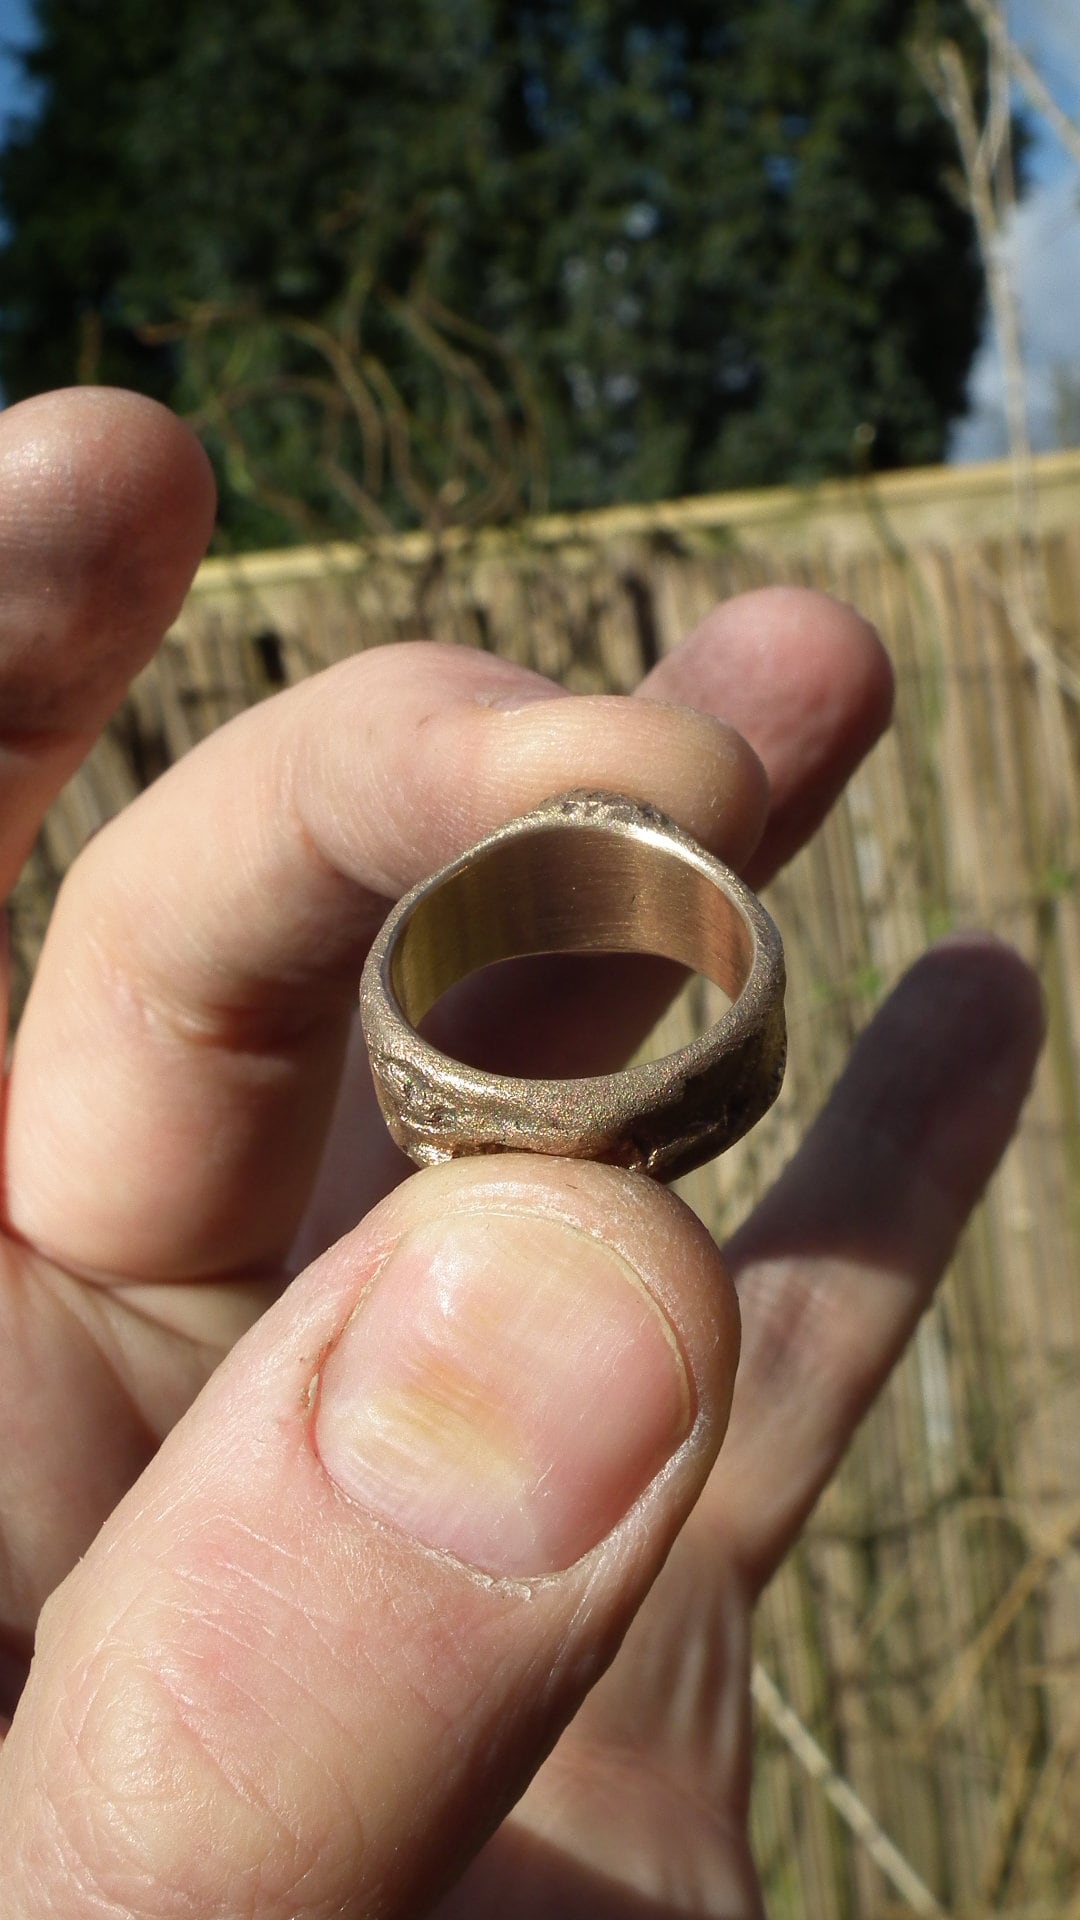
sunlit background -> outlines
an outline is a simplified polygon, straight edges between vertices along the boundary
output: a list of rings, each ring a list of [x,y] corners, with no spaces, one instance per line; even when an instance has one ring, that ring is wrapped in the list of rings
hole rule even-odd
[[[1042,121],[1030,117],[1029,187],[1010,236],[1009,257],[1014,283],[1021,301],[1032,440],[1038,450],[1080,444],[1080,170]],[[1009,15],[1011,30],[1060,105],[1075,119],[1080,115],[1080,7],[1075,0],[1010,0]],[[993,457],[1005,452],[1006,436],[998,357],[989,330],[970,375],[970,415],[955,433],[951,455],[960,461]]]
[[[1041,118],[1026,115],[1031,138],[1027,167],[1027,190],[1009,236],[1008,256],[1021,306],[1032,440],[1037,451],[1080,444],[1080,170]],[[1008,0],[1009,28],[1060,105],[1074,117],[1080,117],[1080,5],[1077,0]],[[997,353],[989,323],[969,381],[969,414],[954,430],[949,456],[958,463],[993,458],[1005,453],[1007,440]],[[32,14],[26,0],[0,0],[0,140],[13,118],[33,111],[34,99],[21,68],[17,51],[33,38]]]

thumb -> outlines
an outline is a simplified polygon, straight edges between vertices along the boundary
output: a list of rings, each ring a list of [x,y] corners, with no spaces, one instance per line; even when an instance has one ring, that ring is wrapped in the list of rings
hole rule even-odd
[[[0,1791],[8,1920],[259,1914],[261,1920],[405,1913],[435,1894],[490,1834],[611,1656],[705,1480],[726,1423],[739,1337],[734,1295],[708,1235],[677,1199],[642,1176],[590,1165],[500,1155],[418,1173],[309,1270],[236,1348],[44,1612],[33,1670],[1,1758]]]

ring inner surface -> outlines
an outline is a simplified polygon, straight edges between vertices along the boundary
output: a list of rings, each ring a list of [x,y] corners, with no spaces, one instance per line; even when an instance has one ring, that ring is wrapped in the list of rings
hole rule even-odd
[[[574,826],[511,839],[483,853],[420,900],[399,932],[391,963],[391,982],[405,1017],[416,1026],[444,992],[467,975],[497,961],[548,952],[633,951],[661,955],[705,975],[735,1001],[749,977],[754,949],[751,927],[719,886],[680,855],[630,835]]]

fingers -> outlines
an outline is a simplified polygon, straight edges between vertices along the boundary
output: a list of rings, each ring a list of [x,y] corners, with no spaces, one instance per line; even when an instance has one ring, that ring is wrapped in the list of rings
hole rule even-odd
[[[876,633],[853,609],[817,591],[771,587],[739,596],[713,611],[685,643],[663,658],[639,688],[639,697],[687,707],[733,724],[753,747],[769,779],[769,808],[760,842],[742,867],[753,885],[762,886],[811,834],[890,720],[893,691],[892,667]],[[549,1077],[614,1071],[623,1064],[657,1020],[685,976],[670,963],[619,956],[591,964],[578,957],[524,962],[458,989],[432,1024],[431,1038],[456,1057],[491,1070]],[[402,1157],[380,1135],[360,1033],[356,1031],[316,1193],[297,1243],[305,1259],[327,1245],[402,1174]],[[363,1159],[365,1174],[358,1189],[355,1170]],[[371,1151],[373,1119],[379,1150]]]
[[[760,887],[811,837],[857,766],[888,725],[892,710],[893,676],[889,659],[873,628],[854,609],[822,593],[794,587],[777,587],[744,594],[716,608],[682,646],[659,662],[640,690],[646,696],[691,705],[722,718],[744,735],[764,765],[770,783],[770,807],[765,832],[745,871],[751,884]]]
[[[65,891],[21,1042],[9,1111],[9,1221],[19,1232],[76,1268],[146,1277],[230,1272],[253,1261],[275,1266],[294,1231],[320,1155],[346,1035],[344,1012],[374,917],[368,894],[429,869],[494,822],[563,784],[614,784],[656,800],[732,860],[753,845],[760,797],[744,758],[737,803],[697,725],[653,707],[653,731],[627,720],[627,702],[553,702],[551,686],[512,667],[457,655],[474,690],[443,686],[448,705],[480,711],[471,738],[454,716],[417,757],[409,724],[428,728],[433,707],[421,684],[393,742],[394,702],[364,689],[375,665],[356,662],[309,704],[292,695],[288,725],[229,732],[215,781],[206,783],[207,749],[160,785],[151,819],[145,803],[98,845]],[[814,819],[885,716],[887,671],[880,648],[853,614],[816,594],[745,595],[654,674],[646,691],[736,711],[769,755],[780,806],[769,832],[772,860],[790,845],[794,818]],[[522,980],[457,1002],[451,1044],[467,1057],[526,1072],[605,1071],[637,1043],[672,988],[671,968],[608,967],[603,983],[582,982],[582,966],[538,968],[526,987],[530,1018],[521,1019]],[[320,784],[328,812],[349,824],[344,840],[330,817],[324,847],[289,802],[297,762],[310,790]],[[314,1219],[324,1239],[357,1217],[366,1189],[346,1183],[321,1196]],[[484,718],[501,769],[502,795],[471,793]],[[201,990],[164,977],[185,949],[204,981]],[[190,1172],[161,1197],[155,1171],[163,1153]],[[305,944],[258,933],[267,908]],[[767,720],[778,685],[787,690],[787,724]],[[392,650],[386,672],[406,671],[400,650]],[[387,1176],[375,1168],[366,1192],[383,1190]],[[282,846],[308,843],[292,867]],[[369,822],[358,819],[358,794],[373,805]],[[380,873],[380,834],[394,853]],[[63,1094],[50,1094],[64,1060]],[[516,722],[504,708],[523,700]]]
[[[29,400],[0,414],[0,575],[5,583],[0,625],[0,899],[9,890],[33,841],[44,812],[174,618],[209,539],[214,515],[214,486],[209,463],[192,434],[161,406],[131,394],[84,388]]]
[[[917,962],[865,1033],[829,1102],[787,1171],[726,1250],[744,1309],[744,1348],[728,1444],[703,1509],[703,1523],[716,1529],[759,1590],[793,1542],[932,1295],[966,1221],[1013,1133],[1041,1045],[1044,1024],[1038,983],[1016,953],[989,939],[972,935],[946,940]]]
[[[2,1055],[0,1066],[6,1065],[6,1046],[10,1008],[12,970],[10,924],[4,912],[0,908],[0,1051]]]
[[[741,868],[759,888],[811,837],[854,771],[890,722],[893,692],[892,665],[875,631],[855,610],[822,593],[795,588],[770,588],[741,595],[716,608],[686,641],[659,662],[638,690],[639,697],[684,706],[732,725],[753,748],[769,780],[769,803],[763,833]],[[523,1031],[520,1014],[523,973],[504,987],[506,1013],[493,1006],[489,987],[479,1007],[466,993],[454,1010],[457,1050],[478,1064],[528,1073],[609,1071],[622,1063],[661,1013],[683,976],[678,969],[630,960],[602,963],[592,983],[578,956],[557,969],[544,962],[528,981],[529,1019]],[[518,1038],[512,1065],[507,1066],[505,1033],[516,1000]]]
[[[736,861],[756,842],[765,804],[760,768],[739,738],[705,715],[628,700],[557,698],[549,682],[485,654],[412,645],[367,653],[246,714],[187,757],[91,843],[64,885],[19,1035],[9,1082],[6,1201],[13,1230],[70,1268],[145,1280],[212,1277],[281,1266],[319,1161],[364,954],[389,900],[502,820],[563,789],[588,783],[649,797],[717,851]]]
[[[734,1296],[707,1234],[669,1193],[616,1170],[510,1157],[419,1174],[300,1280],[238,1345],[44,1614],[34,1667],[0,1763],[7,1917],[123,1913],[132,1920],[257,1909],[261,1920],[415,1912],[487,1836],[608,1660],[702,1485],[724,1430],[738,1342]]]
[[[892,666],[875,630],[851,608],[821,593],[795,588],[771,588],[742,595],[715,609],[686,641],[660,662],[638,689],[639,697],[688,707],[733,725],[751,745],[769,777],[769,806],[761,839],[743,867],[752,885],[761,886],[809,839],[860,762],[889,724],[893,693]],[[545,960],[456,996],[439,1028],[439,1042],[475,1065],[529,1075],[607,1072],[622,1064],[658,1017],[685,976],[671,965],[605,960],[591,971],[579,956],[557,965]]]

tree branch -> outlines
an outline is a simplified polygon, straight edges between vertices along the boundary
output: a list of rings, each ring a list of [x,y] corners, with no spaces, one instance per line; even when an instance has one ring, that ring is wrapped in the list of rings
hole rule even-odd
[[[1080,128],[1059,105],[1028,58],[1010,38],[999,10],[988,0],[966,0],[968,8],[996,49],[998,55],[1027,99],[1030,106],[1047,124],[1072,159],[1080,166]]]

